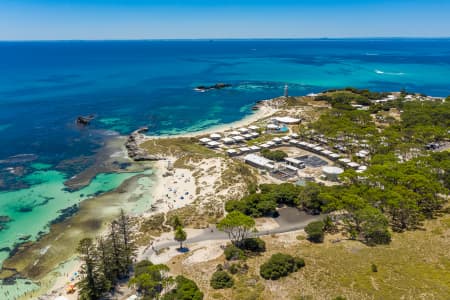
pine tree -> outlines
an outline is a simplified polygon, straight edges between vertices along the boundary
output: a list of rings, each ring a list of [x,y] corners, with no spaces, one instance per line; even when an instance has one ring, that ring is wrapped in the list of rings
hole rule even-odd
[[[118,229],[121,238],[122,246],[122,251],[123,251],[122,255],[124,262],[124,271],[127,276],[129,271],[132,266],[134,257],[135,257],[136,248],[133,237],[131,227],[132,226],[130,217],[125,214],[123,210],[121,210],[120,215],[117,221]]]
[[[112,251],[111,246],[109,241],[104,239],[105,238],[100,237],[98,240],[97,244],[97,248],[99,259],[100,267],[106,279],[113,285],[117,282],[116,274],[113,269],[112,261],[113,261],[112,255]]]
[[[124,268],[121,245],[120,236],[119,237],[117,222],[113,221],[110,226],[110,231],[109,238],[111,245],[112,263],[113,271],[115,275],[115,277],[119,279],[124,277]]]
[[[80,258],[82,262],[81,270],[82,280],[78,284],[80,291],[79,295],[80,299],[84,299],[89,300],[99,299],[105,291],[109,289],[110,285],[108,281],[103,274],[98,259],[98,253],[93,242],[91,238],[86,238],[81,240],[77,249],[80,254]]]
[[[187,238],[187,234],[183,229],[183,227],[179,226],[177,228],[175,232],[174,239],[180,243],[180,250],[183,249],[183,243]]]

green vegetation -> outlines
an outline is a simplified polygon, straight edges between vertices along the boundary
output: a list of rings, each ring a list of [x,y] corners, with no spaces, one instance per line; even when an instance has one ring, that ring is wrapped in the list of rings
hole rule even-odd
[[[223,271],[217,271],[212,275],[211,279],[210,284],[214,289],[219,289],[230,288],[234,285],[234,281],[233,279],[227,272]]]
[[[260,270],[260,274],[264,279],[271,280],[276,280],[282,277],[288,276],[291,273],[295,272],[299,269],[305,266],[304,260],[300,258],[295,258],[287,254],[279,253],[272,255],[270,259],[265,263],[261,265]]]
[[[175,278],[175,287],[164,295],[160,300],[203,300],[203,293],[199,289],[195,282],[185,277],[180,275]]]
[[[324,222],[320,221],[316,221],[308,224],[305,228],[305,232],[306,232],[308,236],[308,240],[313,241],[311,242],[319,243],[323,242],[324,236],[324,229],[325,225]]]
[[[224,253],[226,260],[242,260],[246,258],[246,256],[243,250],[232,244],[230,244],[224,249]]]
[[[272,151],[267,149],[263,149],[261,152],[261,155],[267,159],[279,162],[284,160],[284,158],[288,157],[288,154],[283,151],[279,150],[276,150]]]
[[[254,219],[245,215],[240,212],[236,211],[232,211],[223,219],[216,225],[218,229],[227,233],[233,245],[240,245],[241,243],[255,227],[255,223]]]
[[[181,226],[178,226],[176,230],[174,235],[174,239],[180,243],[180,247],[179,248],[180,250],[183,249],[183,243],[187,238],[187,234]]]
[[[243,240],[239,246],[240,248],[241,249],[247,252],[252,253],[261,253],[266,251],[266,246],[264,241],[260,238],[247,238]]]
[[[193,281],[182,276],[178,276],[174,279],[168,275],[169,269],[166,265],[162,264],[153,265],[150,261],[145,260],[136,264],[134,277],[129,282],[130,286],[134,286],[143,296],[144,300],[156,299],[173,300],[199,300],[203,299],[203,295]],[[160,298],[162,292],[166,293]]]
[[[153,299],[157,297],[161,292],[161,290],[168,287],[172,280],[168,275],[169,268],[166,265],[160,264],[155,265],[148,261],[142,261],[140,266],[135,266],[140,270],[135,275],[129,282],[130,285],[135,287],[142,294],[144,299]]]
[[[289,183],[284,183],[279,185],[273,184],[264,184],[259,186],[260,193],[251,194],[239,200],[232,200],[227,202],[225,206],[226,211],[230,212],[233,211],[239,211],[247,215],[254,217],[268,216],[276,214],[276,209],[278,204],[297,205],[299,202],[298,196],[302,189],[301,188]]]
[[[97,243],[94,243],[92,239],[88,238],[81,240],[77,249],[80,255],[80,259],[82,263],[80,273],[82,277],[78,284],[81,299],[100,299],[104,293],[108,292],[120,280],[129,276],[136,251],[136,247],[134,241],[134,237],[131,230],[132,223],[129,217],[125,215],[123,209],[118,219],[113,221],[110,225],[110,232],[106,238],[99,238]]]

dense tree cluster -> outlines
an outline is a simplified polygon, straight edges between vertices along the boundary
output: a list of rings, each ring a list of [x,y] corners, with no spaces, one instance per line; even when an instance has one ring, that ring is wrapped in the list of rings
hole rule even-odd
[[[261,155],[266,158],[270,160],[276,161],[278,162],[282,161],[288,156],[286,152],[280,150],[276,150],[272,151],[268,149],[264,149],[261,151]]]
[[[290,255],[279,253],[272,255],[270,259],[266,262],[260,266],[260,274],[264,279],[271,280],[276,280],[282,277],[288,276],[290,274],[296,271],[305,266],[304,260],[300,258],[293,257]]]
[[[141,294],[144,300],[148,299],[179,300],[199,300],[203,299],[203,295],[196,284],[192,280],[188,279],[183,276],[177,276],[175,279],[168,275],[169,269],[165,264],[154,264],[149,261],[145,260],[135,264],[135,270],[134,277],[130,280],[129,284],[135,287]]]
[[[302,187],[287,183],[277,185],[273,184],[260,186],[259,192],[245,197],[241,200],[229,201],[226,205],[226,210],[230,212],[236,211],[254,217],[276,214],[276,205],[283,204],[294,206],[311,213],[322,212],[342,211],[342,218],[345,224],[345,230],[352,238],[360,240],[370,245],[388,243],[391,238],[389,227],[396,232],[418,228],[424,218],[433,218],[441,209],[445,202],[445,197],[450,187],[450,152],[444,151],[418,157],[401,163],[392,155],[375,155],[372,160],[372,164],[362,176],[352,170],[347,170],[341,177],[344,185],[328,187],[313,183],[309,183]]]
[[[260,192],[251,194],[239,200],[232,200],[227,202],[225,206],[226,211],[230,212],[233,211],[239,211],[247,215],[254,217],[268,216],[276,214],[276,209],[278,204],[297,205],[299,200],[298,197],[302,189],[293,184],[288,183],[284,183],[279,185],[273,184],[266,184],[260,185]]]
[[[89,238],[81,240],[77,249],[80,255],[80,259],[82,263],[81,270],[82,279],[78,284],[80,291],[80,299],[97,299],[101,298],[103,294],[109,291],[114,287],[118,280],[123,279],[128,277],[131,271],[136,249],[131,229],[132,224],[130,219],[122,210],[118,219],[114,220],[110,225],[109,234],[105,237],[101,237],[95,242]]]

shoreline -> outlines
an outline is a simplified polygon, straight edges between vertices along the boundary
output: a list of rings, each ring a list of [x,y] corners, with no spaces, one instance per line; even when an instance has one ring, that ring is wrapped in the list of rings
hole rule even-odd
[[[250,124],[266,118],[274,114],[278,110],[272,107],[270,103],[277,98],[269,99],[258,101],[257,106],[257,110],[253,110],[252,113],[245,116],[241,119],[228,123],[214,125],[208,128],[197,131],[176,134],[150,135],[145,135],[145,140],[157,139],[174,138],[186,138],[197,137],[213,133],[222,133],[228,130],[246,126]]]
[[[163,160],[152,162],[150,168],[153,172],[152,177],[152,182],[150,186],[151,202],[152,209],[133,214],[144,217],[150,217],[154,214],[161,213],[167,213],[172,210],[184,207],[194,202],[197,197],[197,186],[191,170],[185,169],[179,169],[167,170],[168,161],[174,161],[176,158],[168,156]],[[278,110],[269,105],[273,99],[258,101],[258,109],[239,120],[229,123],[216,125],[199,131],[185,133],[172,135],[150,136],[146,136],[141,142],[153,139],[157,139],[187,137],[196,137],[216,132],[224,132],[234,128],[248,125],[266,118],[274,114]],[[36,292],[36,297],[41,297],[38,299],[51,299],[58,295],[63,295],[69,299],[76,299],[77,293],[71,294],[66,294],[65,289],[67,282],[67,274],[72,274],[80,269],[78,263],[74,267],[64,273],[56,275],[55,272],[58,272],[58,266],[42,278],[48,278],[46,287],[40,287]],[[63,265],[69,262],[72,258],[67,261],[61,261],[58,265]],[[19,297],[22,299],[28,298],[30,294]],[[130,195],[135,191],[129,191]],[[168,172],[173,174],[167,176]]]

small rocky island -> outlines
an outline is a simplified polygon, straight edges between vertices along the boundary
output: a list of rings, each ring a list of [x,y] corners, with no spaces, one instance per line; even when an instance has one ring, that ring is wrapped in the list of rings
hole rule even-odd
[[[197,91],[203,92],[211,90],[216,90],[225,88],[233,86],[231,84],[221,83],[217,83],[215,84],[210,86],[206,86],[200,85],[202,86],[198,86],[194,89]]]

